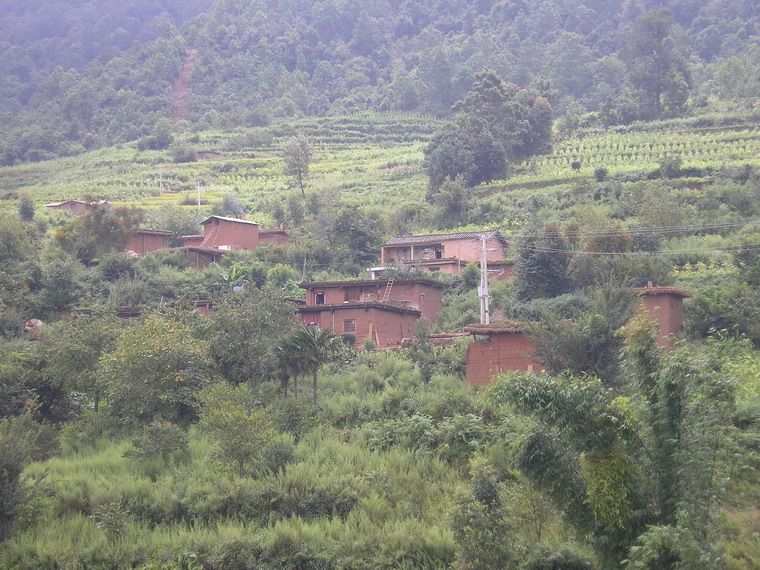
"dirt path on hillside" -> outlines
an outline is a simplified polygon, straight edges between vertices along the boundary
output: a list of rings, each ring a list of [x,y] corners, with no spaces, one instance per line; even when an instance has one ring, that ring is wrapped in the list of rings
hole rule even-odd
[[[197,58],[197,49],[189,49],[186,53],[186,57],[177,80],[174,82],[171,101],[172,113],[172,118],[176,121],[180,121],[186,119],[189,104],[190,92],[190,80],[196,64]]]

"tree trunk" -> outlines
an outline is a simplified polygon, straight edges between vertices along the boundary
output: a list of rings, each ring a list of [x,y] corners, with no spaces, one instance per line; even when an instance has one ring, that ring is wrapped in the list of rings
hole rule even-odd
[[[317,369],[314,369],[312,373],[313,375],[313,379],[312,377],[313,382],[312,387],[313,396],[313,400],[316,404],[317,400],[317,377],[318,373]]]
[[[289,379],[289,378],[284,376],[281,380],[281,387],[284,399],[288,397]]]
[[[298,375],[294,376],[294,398],[297,399],[298,397]]]

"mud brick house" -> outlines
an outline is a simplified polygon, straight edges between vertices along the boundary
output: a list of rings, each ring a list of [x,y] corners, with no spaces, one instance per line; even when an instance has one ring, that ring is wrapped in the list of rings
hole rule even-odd
[[[59,202],[44,205],[45,207],[64,212],[76,215],[84,214],[92,208],[92,203],[78,200],[69,200],[65,201]]]
[[[431,272],[440,271],[458,276],[463,266],[469,263],[477,263],[480,259],[481,236],[486,235],[487,260],[496,262],[504,259],[507,241],[497,229],[483,232],[465,232],[445,234],[437,234],[402,236],[393,238],[383,245],[381,251],[381,266],[369,269],[374,276],[388,267],[403,268],[415,268],[422,271]]]
[[[259,244],[259,225],[251,221],[219,216],[211,216],[201,223],[204,233],[200,235],[191,235],[181,236],[182,248],[193,263],[196,268],[201,269],[219,260],[227,251],[236,250],[255,250]]]
[[[288,232],[282,228],[278,228],[276,229],[268,229],[260,230],[259,235],[259,239],[261,244],[284,245],[288,244],[289,237]]]
[[[493,376],[499,373],[513,371],[542,371],[545,365],[534,355],[535,345],[528,334],[529,324],[510,322],[500,324],[467,326],[464,330],[474,336],[475,340],[468,346],[466,368],[466,377],[468,382],[474,385],[489,384]],[[632,292],[641,299],[633,312],[640,314],[644,312],[658,324],[658,344],[667,350],[672,349],[683,331],[683,299],[690,297],[689,293],[682,289],[671,287],[655,286],[650,281],[646,287],[633,289]]]
[[[442,309],[442,294],[443,284],[433,280],[423,279],[387,279],[381,280],[314,282],[300,284],[306,291],[306,304],[298,308],[299,318],[302,323],[333,329],[338,334],[352,334],[358,343],[370,338],[381,348],[401,345],[403,339],[414,337],[417,322],[421,317],[433,323]]]
[[[222,251],[237,250],[255,250],[260,243],[259,236],[260,231],[257,223],[246,220],[212,215],[201,223],[204,239],[198,246],[205,249],[214,249]]]
[[[213,263],[217,263],[225,253],[225,251],[212,248],[205,248],[198,246],[188,246],[182,248],[186,255],[191,261],[196,269],[202,269],[207,267]]]
[[[489,261],[488,264],[488,269],[489,277],[491,277],[498,281],[505,280],[512,278],[514,271],[514,262],[506,260]]]
[[[125,245],[124,250],[128,252],[132,252],[138,255],[143,255],[146,253],[167,248],[169,240],[174,236],[174,233],[169,231],[149,229],[135,229],[132,232]]]
[[[505,372],[514,371],[533,371],[540,372],[545,368],[539,358],[533,354],[535,347],[534,343],[528,333],[529,324],[516,322],[506,322],[492,325],[472,325],[464,328],[465,332],[472,334],[476,339],[467,346],[466,369],[466,380],[473,385],[485,385],[490,383],[494,375]]]
[[[358,346],[366,339],[373,340],[379,348],[401,346],[403,339],[414,337],[416,324],[421,316],[420,310],[378,302],[370,302],[349,302],[336,305],[324,305],[320,306],[306,305],[298,308],[299,318],[303,324],[317,326],[321,328],[331,328],[337,334],[353,335]]]
[[[179,236],[179,240],[182,248],[183,247],[200,246],[204,239],[204,236],[201,234],[196,234],[194,235],[187,235]]]
[[[637,308],[638,312],[646,311],[650,318],[658,323],[658,345],[670,350],[683,332],[683,299],[691,296],[687,291],[674,287],[654,286],[650,280],[646,287],[633,289],[634,293],[639,296],[641,300]]]
[[[203,235],[189,235],[181,236],[182,247],[193,260],[196,268],[203,268],[217,261],[225,252],[233,250],[244,250],[249,251],[257,249],[261,244],[273,244],[282,245],[288,242],[288,232],[281,228],[269,230],[261,230],[258,223],[251,221],[214,215],[201,222],[203,229]]]

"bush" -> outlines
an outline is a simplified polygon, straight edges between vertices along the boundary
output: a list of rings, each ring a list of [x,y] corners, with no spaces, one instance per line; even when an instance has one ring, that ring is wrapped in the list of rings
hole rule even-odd
[[[570,547],[566,546],[561,546],[557,548],[541,547],[537,553],[530,557],[526,570],[594,570],[594,565],[590,560]]]
[[[18,209],[19,217],[24,221],[33,221],[35,214],[35,208],[34,203],[30,196],[24,194],[19,197],[19,202]]]
[[[187,434],[179,427],[171,423],[162,421],[155,421],[144,427],[142,434],[133,441],[133,449],[124,453],[125,457],[134,457],[140,459],[149,459],[160,458],[165,465],[172,456],[182,452],[186,452],[188,447]]]
[[[55,440],[51,438],[50,430],[36,423],[28,413],[15,418],[0,419],[0,543],[10,535],[16,518],[24,505],[31,496],[31,490],[22,482],[21,474],[28,463],[35,460],[42,460],[55,450]]]
[[[172,155],[174,163],[186,163],[193,162],[197,161],[197,155],[195,150],[191,147],[183,145],[178,145],[180,146],[175,146],[172,150]]]

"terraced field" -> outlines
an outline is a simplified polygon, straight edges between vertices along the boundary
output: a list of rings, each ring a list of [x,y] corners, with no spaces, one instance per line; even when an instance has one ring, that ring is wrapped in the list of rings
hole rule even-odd
[[[312,141],[314,158],[307,186],[330,204],[344,203],[395,209],[404,204],[422,201],[427,186],[422,166],[423,148],[441,122],[428,117],[406,114],[369,114],[279,122],[268,128],[192,133],[181,136],[179,142],[201,153],[198,162],[174,163],[171,150],[141,152],[131,143],[74,157],[0,169],[0,207],[14,209],[19,192],[29,194],[39,204],[65,199],[92,196],[118,203],[150,208],[172,205],[194,206],[200,184],[202,201],[211,202],[233,193],[251,208],[253,216],[267,224],[270,206],[294,190],[291,181],[283,175],[279,149],[284,139],[302,132]],[[717,127],[662,125],[660,131],[652,124],[609,132],[589,131],[555,143],[553,152],[514,166],[509,180],[495,181],[476,189],[475,196],[497,196],[503,201],[521,201],[528,197],[567,192],[581,182],[593,179],[596,169],[606,169],[609,176],[643,178],[656,169],[663,160],[679,158],[686,172],[705,172],[727,166],[760,165],[760,126],[750,121]]]
[[[10,167],[0,169],[0,207],[13,208],[19,193],[29,194],[39,204],[72,198],[91,196],[119,203],[150,208],[194,202],[199,183],[203,201],[214,201],[226,194],[234,194],[250,206],[254,215],[263,213],[269,202],[280,199],[291,187],[291,181],[283,175],[279,147],[285,139],[298,133],[304,133],[312,143],[314,159],[308,181],[310,189],[330,200],[369,205],[387,205],[389,200],[395,204],[422,199],[426,182],[421,166],[422,148],[439,124],[436,120],[412,115],[361,115],[278,123],[270,128],[221,132],[210,131],[184,137],[180,140],[200,153],[201,159],[195,162],[174,163],[171,151],[138,151],[135,144],[127,144],[74,157]]]

